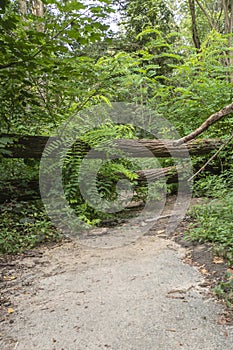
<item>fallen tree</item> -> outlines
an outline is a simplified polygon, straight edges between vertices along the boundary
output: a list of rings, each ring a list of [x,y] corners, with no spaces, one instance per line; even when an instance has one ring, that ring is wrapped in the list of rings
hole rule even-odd
[[[11,180],[5,181],[0,182],[0,203],[4,203],[6,201],[19,200],[24,201],[40,199],[39,179],[30,180],[20,179],[18,180]],[[185,168],[183,174],[180,166],[169,166],[169,167],[153,169],[149,169],[137,171],[136,173],[138,177],[136,181],[139,186],[143,184],[143,183],[154,182],[158,180],[162,180],[166,181],[166,184],[174,184],[178,183],[178,180],[182,182],[182,177],[187,180],[190,174],[186,174]],[[216,169],[209,167],[205,168],[212,173],[216,173]],[[125,175],[117,173],[118,179],[125,178]],[[194,171],[198,170],[200,166],[199,164],[195,164]],[[179,175],[177,174],[179,170]]]
[[[226,141],[215,139],[205,139],[193,140],[206,130],[213,124],[225,116],[233,112],[233,103],[232,103],[210,116],[205,122],[190,134],[177,140],[149,140],[145,139],[137,140],[119,140],[115,141],[115,146],[124,152],[129,156],[138,158],[151,157],[165,158],[172,157],[182,158],[188,155],[202,155],[218,149],[216,153],[209,159],[207,163],[198,170],[190,179],[203,170],[206,169],[209,164],[224,147],[232,141],[233,135]],[[1,139],[5,139],[3,143],[7,152],[3,152],[2,156],[10,158],[22,158],[26,159],[31,158],[40,159],[47,143],[49,139],[55,145],[61,141],[58,137],[38,136],[23,136],[3,134],[0,137],[0,145],[3,150],[1,143]],[[5,189],[1,191],[0,203],[10,199],[24,200],[40,198],[39,183],[37,180],[31,181],[19,180],[9,182],[4,184]],[[167,167],[167,168],[143,170],[137,172],[138,178],[137,180],[139,184],[146,181],[152,182],[166,177],[166,183],[177,183],[178,176],[176,167]],[[91,147],[78,139],[73,146],[73,152],[80,154],[80,150],[83,155],[87,154]],[[93,158],[105,157],[105,152],[94,152]],[[56,146],[53,152],[47,154],[48,158],[56,156]],[[199,168],[196,164],[195,169]]]
[[[33,180],[27,181],[23,179],[21,180],[15,180],[2,182],[0,187],[5,188],[1,190],[0,203],[4,203],[5,201],[20,200],[26,200],[24,201],[38,199],[40,198],[39,180]],[[144,182],[153,182],[161,179],[165,179],[167,184],[174,183],[178,182],[178,177],[177,170],[175,166],[169,166],[171,167],[157,169],[153,169],[137,171],[136,173],[138,176],[137,182],[140,184]],[[118,174],[119,178],[125,178],[124,174]]]
[[[152,140],[143,139],[139,140],[118,140],[114,142],[115,146],[133,157],[149,157],[153,156],[161,158],[173,157],[182,158],[185,156],[185,149],[183,145],[176,145],[173,140]],[[9,135],[5,134],[0,136],[0,138],[3,137],[9,140],[5,148],[9,152],[3,155],[4,157],[13,158],[22,158],[26,159],[31,158],[40,159],[41,157],[49,137],[45,136],[27,136]],[[186,147],[190,155],[199,155],[206,154],[222,146],[223,141],[216,139],[201,139],[199,140],[195,140],[187,143]],[[84,155],[91,149],[87,144],[79,140],[78,139],[75,143],[74,151],[80,152],[80,149]],[[56,150],[56,144],[60,139],[56,137],[50,137],[50,139],[54,145],[55,151],[47,154],[48,157],[54,157]],[[104,157],[104,153],[100,152],[95,154],[96,158],[100,157],[100,158]]]

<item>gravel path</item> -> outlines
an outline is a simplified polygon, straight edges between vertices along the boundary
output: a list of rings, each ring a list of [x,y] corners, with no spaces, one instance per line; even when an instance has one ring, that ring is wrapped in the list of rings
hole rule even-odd
[[[219,320],[223,310],[222,306],[212,298],[207,288],[203,287],[203,277],[196,268],[182,262],[186,251],[171,240],[158,237],[147,236],[139,239],[136,243],[114,249],[82,248],[76,243],[67,243],[47,250],[39,257],[34,256],[19,260],[15,274],[19,271],[15,282],[8,286],[14,310],[0,324],[1,330],[0,350],[86,350],[158,350],[182,349],[187,350],[233,350],[233,326],[220,325]]]

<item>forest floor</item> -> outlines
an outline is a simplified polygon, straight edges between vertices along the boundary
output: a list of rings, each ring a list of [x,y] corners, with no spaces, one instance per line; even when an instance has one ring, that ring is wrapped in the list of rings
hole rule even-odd
[[[132,243],[109,249],[81,245],[78,240],[67,240],[49,247],[41,247],[17,256],[5,256],[0,259],[1,274],[0,279],[0,350],[81,350],[85,349],[92,350],[106,349],[119,350],[168,350],[172,349],[197,350],[233,350],[233,328],[232,315],[222,302],[217,300],[211,290],[226,272],[227,268],[223,261],[216,258],[209,245],[203,245],[183,240],[183,234],[188,224],[187,217],[172,234],[167,235],[165,230],[167,218],[163,218],[144,236]],[[114,227],[109,227],[108,232],[110,241]],[[200,200],[193,199],[193,204]],[[104,227],[102,232],[107,232]]]

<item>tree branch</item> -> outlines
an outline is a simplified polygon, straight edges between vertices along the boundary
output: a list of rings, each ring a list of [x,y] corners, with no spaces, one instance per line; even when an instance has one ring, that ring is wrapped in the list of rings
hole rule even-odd
[[[174,140],[174,145],[177,146],[187,142],[193,139],[197,136],[204,132],[206,130],[213,124],[218,121],[225,116],[233,112],[233,101],[230,105],[226,106],[219,111],[210,116],[203,124],[194,131],[190,133],[190,134],[175,141]]]
[[[213,29],[218,30],[217,26],[216,25],[207,11],[199,0],[196,0],[196,2],[199,7],[203,13],[206,17],[209,23],[212,28]]]
[[[41,53],[48,44],[47,41],[46,43],[38,47],[37,48],[32,55],[28,57],[27,62],[32,60]],[[54,40],[61,34],[71,25],[76,21],[76,18],[74,18],[65,25],[61,30],[54,34],[51,38],[52,42]],[[3,69],[9,68],[15,65],[22,64],[24,61],[20,59],[21,60],[15,61],[14,61],[4,64],[0,65],[0,70]]]
[[[230,143],[233,138],[233,132],[231,136],[222,146],[221,144],[221,146],[209,160],[196,172],[193,176],[188,179],[188,181],[191,181],[192,180],[207,167],[212,160],[216,158],[216,157],[222,150],[224,148]]]
[[[3,69],[9,68],[13,66],[14,65],[20,64],[24,61],[15,61],[5,64],[1,64],[0,66],[0,70]]]

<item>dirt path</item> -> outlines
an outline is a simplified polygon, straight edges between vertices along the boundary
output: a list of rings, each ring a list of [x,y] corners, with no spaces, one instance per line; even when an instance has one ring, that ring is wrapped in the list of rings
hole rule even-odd
[[[70,243],[48,250],[40,257],[31,257],[21,260],[24,266],[23,273],[11,287],[15,312],[8,316],[1,324],[1,349],[37,350],[93,350],[97,349],[134,350],[178,349],[227,350],[233,349],[233,328],[217,324],[223,308],[208,295],[208,289],[201,287],[204,278],[195,268],[182,262],[185,251],[173,242],[157,237],[145,237],[131,245],[112,250],[103,250],[79,248],[76,244]]]
[[[184,262],[187,251],[170,238],[164,237],[160,225],[157,230],[129,245],[112,249],[106,249],[82,247],[76,242],[66,242],[59,246],[31,252],[31,256],[19,258],[11,263],[11,267],[7,266],[2,285],[2,296],[7,298],[3,301],[0,337],[0,350],[97,350],[101,349],[124,350],[168,350],[172,349],[197,350],[233,350],[233,327],[221,324],[224,307],[212,297],[202,275],[197,268]]]

